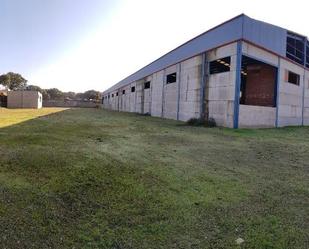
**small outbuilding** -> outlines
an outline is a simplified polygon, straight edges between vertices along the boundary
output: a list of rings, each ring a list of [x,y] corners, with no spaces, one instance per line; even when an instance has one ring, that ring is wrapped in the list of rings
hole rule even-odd
[[[10,108],[30,108],[37,109],[42,108],[42,95],[40,92],[36,91],[9,91],[7,94],[7,107]]]

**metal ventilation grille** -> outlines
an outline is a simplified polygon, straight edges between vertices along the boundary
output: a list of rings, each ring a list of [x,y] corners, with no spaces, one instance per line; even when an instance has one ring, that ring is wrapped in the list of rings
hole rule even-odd
[[[309,68],[309,41],[305,42],[307,43],[306,46],[306,67]]]
[[[229,57],[224,57],[226,58],[221,58],[214,61],[211,61],[209,64],[209,68],[210,74],[214,74],[226,72],[230,71],[231,58]]]
[[[306,39],[303,37],[293,33],[289,32],[288,31],[287,37],[287,41],[286,56],[290,59],[302,65],[304,65],[305,55],[305,43]]]

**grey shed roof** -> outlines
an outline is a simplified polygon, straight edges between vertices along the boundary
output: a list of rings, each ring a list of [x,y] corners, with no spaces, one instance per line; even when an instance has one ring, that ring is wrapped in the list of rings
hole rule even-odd
[[[243,14],[241,14],[205,32],[171,51],[119,82],[104,92],[105,94],[116,90],[126,85],[150,75],[167,67],[204,52],[209,50],[240,39],[246,40],[284,57],[286,56],[286,44],[287,30],[264,22],[253,19]]]

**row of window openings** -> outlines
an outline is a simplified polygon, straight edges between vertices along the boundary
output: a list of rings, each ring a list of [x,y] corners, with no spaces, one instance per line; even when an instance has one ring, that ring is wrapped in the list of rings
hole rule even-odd
[[[150,87],[150,81],[146,82],[144,84],[144,89],[149,89]],[[105,95],[105,99],[112,97],[113,98],[114,96],[118,96],[119,95],[117,91],[115,94],[111,94],[111,97],[110,95],[106,96]],[[134,86],[132,87],[131,88],[131,92],[135,92],[135,86]],[[122,90],[122,95],[125,95],[126,91],[127,90]]]
[[[230,71],[230,61],[231,61],[230,57],[226,57],[226,58],[219,59],[215,61],[210,62],[210,74],[220,73]],[[166,84],[171,84],[177,82],[177,72],[166,75]],[[150,87],[151,82],[149,81],[144,83],[144,89],[149,89]],[[135,87],[131,87],[131,92],[135,92]],[[125,95],[125,90],[122,90],[122,94]],[[109,95],[105,97],[108,98],[110,98],[110,95]],[[112,94],[111,96],[113,99],[114,95],[114,94]],[[116,96],[118,96],[118,92],[117,91]]]
[[[177,79],[177,73],[173,73],[166,76],[166,84],[175,83]],[[150,86],[151,82],[149,81],[144,83],[144,89],[150,89]],[[131,87],[131,92],[135,92],[135,87],[133,87],[135,86]],[[124,90],[122,90],[122,94],[125,95],[126,91]],[[109,96],[111,95],[109,95],[105,97],[106,99],[111,97]],[[114,95],[114,94],[112,94],[111,96],[113,99]],[[118,96],[118,92],[117,91],[116,96]]]
[[[209,71],[211,75],[214,74],[222,73],[230,71],[231,63],[231,57],[224,57],[226,58],[221,58],[210,62],[209,65]],[[286,77],[286,82],[297,85],[301,84],[300,83],[300,75],[297,74],[290,71],[287,71],[288,73]],[[177,79],[177,73],[173,73],[166,76],[166,84],[176,83]],[[144,89],[149,89],[150,87],[150,81],[144,83]],[[242,75],[246,76],[248,74],[243,70],[241,71]],[[131,87],[131,92],[135,92],[135,86]],[[123,90],[122,92],[123,96],[125,94],[125,90]],[[117,91],[116,96],[118,96],[118,92]],[[114,97],[114,94],[112,94],[112,97]],[[110,98],[110,96],[107,97]]]
[[[230,61],[231,61],[230,57],[226,57],[226,58],[219,59],[210,63],[210,74],[220,73],[230,71]],[[177,82],[177,72],[166,75],[166,84],[169,84]],[[149,89],[150,87],[150,81],[144,83],[144,89]],[[135,87],[131,87],[131,92],[135,92]],[[122,92],[123,96],[125,94],[125,90],[123,90]],[[116,93],[116,96],[118,96],[118,93]],[[112,97],[114,97],[114,94],[112,94]]]

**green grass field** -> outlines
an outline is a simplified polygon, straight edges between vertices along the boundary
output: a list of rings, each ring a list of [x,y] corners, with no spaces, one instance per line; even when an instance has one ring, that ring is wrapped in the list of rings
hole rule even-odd
[[[271,249],[307,249],[309,245],[309,127],[256,130],[237,130],[217,128],[189,127],[180,122],[123,113],[110,112],[98,109],[54,109],[36,110],[0,110],[0,248],[7,248],[135,248],[204,248],[214,249],[225,248]],[[244,241],[240,246],[234,241],[241,237]]]

